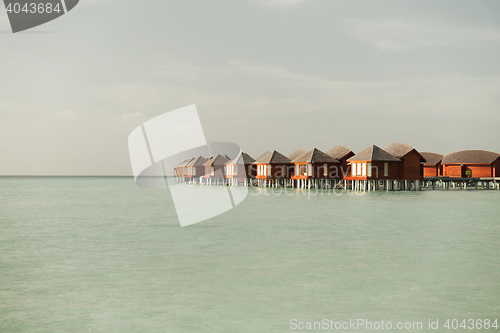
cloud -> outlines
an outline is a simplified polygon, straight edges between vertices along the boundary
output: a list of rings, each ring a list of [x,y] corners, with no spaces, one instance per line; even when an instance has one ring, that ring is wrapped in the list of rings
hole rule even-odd
[[[438,112],[442,115],[469,115],[475,112],[492,115],[500,104],[500,77],[480,78],[456,76],[426,79],[389,80],[371,81],[350,81],[336,80],[326,77],[293,72],[278,66],[261,65],[238,62],[232,62],[233,70],[245,75],[249,82],[251,77],[255,77],[264,90],[269,90],[281,92],[279,96],[286,96],[284,101],[267,95],[267,101],[277,102],[283,106],[276,108],[275,112],[289,114],[296,110],[300,112],[306,112],[320,109],[341,110],[358,110],[362,112],[401,115],[413,115],[417,114],[431,116]],[[261,96],[261,100],[266,99],[265,95]]]
[[[446,25],[441,22],[433,21],[411,20],[397,20],[373,21],[349,20],[346,25],[348,33],[360,40],[370,43],[376,47],[376,51],[380,53],[399,52],[411,50],[416,48],[427,47],[446,46],[463,47],[472,46],[478,43],[500,43],[500,29],[496,27],[459,27]]]
[[[274,7],[279,7],[295,5],[296,4],[307,1],[308,0],[247,0],[249,3],[261,6]]]
[[[62,111],[58,112],[53,115],[54,117],[55,118],[59,120],[72,120],[77,119],[82,117],[82,115],[75,112],[76,111],[70,110],[64,110],[66,111]]]

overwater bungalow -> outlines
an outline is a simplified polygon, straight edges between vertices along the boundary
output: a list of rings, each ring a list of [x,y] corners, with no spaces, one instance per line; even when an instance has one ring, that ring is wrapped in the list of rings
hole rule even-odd
[[[250,180],[256,178],[256,169],[253,164],[255,161],[251,156],[244,152],[240,152],[235,158],[225,163],[225,175],[226,179],[230,185],[234,186],[238,186],[240,183],[246,186],[248,185]]]
[[[346,175],[345,180],[352,181],[352,190],[377,190],[380,184],[379,181],[383,182],[384,188],[389,189],[397,189],[399,184],[395,182],[400,179],[401,160],[376,145],[372,145],[347,160],[351,165],[351,172]]]
[[[342,175],[350,173],[350,166],[347,161],[350,158],[356,154],[345,146],[338,145],[329,149],[326,153],[326,154],[335,159],[339,161],[341,164]]]
[[[190,162],[193,159],[191,158],[183,161],[174,169],[174,173],[179,181],[183,181],[186,174],[186,164]]]
[[[204,178],[207,182],[207,184],[212,185],[220,185],[224,184],[225,177],[224,170],[225,164],[229,159],[226,155],[222,155],[218,154],[217,156],[211,158],[203,164],[205,168]]]
[[[462,151],[456,152],[443,156],[442,160],[443,172],[443,176],[448,177],[466,178],[483,177],[500,177],[500,154],[495,152],[480,150],[464,150]]]
[[[426,159],[426,162],[421,162],[423,169],[423,176],[424,178],[431,177],[438,177],[442,176],[443,173],[441,161],[442,161],[443,155],[441,154],[429,152],[423,152],[419,153]]]
[[[256,178],[260,186],[273,186],[277,187],[278,185],[285,186],[285,180],[290,178],[290,171],[293,167],[290,159],[283,155],[277,151],[273,151],[256,160],[254,163],[255,166],[256,164],[257,174]]]
[[[400,169],[400,175],[399,179],[404,181],[403,184],[404,187],[410,189],[412,181],[415,184],[417,180],[421,180],[423,177],[423,167],[421,163],[426,162],[426,160],[416,149],[409,145],[402,143],[396,142],[398,143],[392,143],[383,148],[384,150],[401,160]]]
[[[199,158],[194,158],[189,162],[186,165],[187,170],[186,175],[188,182],[195,183],[199,180],[200,177],[204,176],[204,165],[207,161],[207,159],[201,156],[197,157]]]
[[[293,187],[302,188],[311,188],[311,186],[315,188],[331,188],[335,185],[331,180],[342,178],[341,163],[337,160],[316,148],[314,148],[292,160],[294,167],[294,173],[291,177],[293,182],[294,180],[298,184],[292,184]]]

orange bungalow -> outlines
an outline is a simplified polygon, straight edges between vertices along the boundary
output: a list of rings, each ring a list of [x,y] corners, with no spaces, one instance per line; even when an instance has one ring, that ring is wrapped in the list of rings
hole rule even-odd
[[[174,177],[178,178],[179,176],[180,178],[180,169],[182,164],[186,162],[186,160],[185,160],[181,162],[175,167],[174,168]]]
[[[292,163],[287,157],[276,151],[273,151],[256,160],[253,164],[256,166],[257,172],[256,178],[260,186],[278,186],[278,184],[284,185],[284,180],[290,178],[289,172],[292,167]]]
[[[187,169],[186,178],[192,182],[193,183],[195,183],[198,178],[203,176],[204,174],[204,165],[207,161],[207,159],[201,156],[197,157],[199,158],[193,158],[190,162],[186,164]]]
[[[319,150],[315,148],[307,152],[292,160],[295,169],[294,174],[291,178],[297,181],[297,188],[311,188],[311,184],[315,188],[321,188],[326,187],[331,188],[333,184],[329,182],[329,180],[342,178],[342,172],[340,169],[341,165],[339,161]]]
[[[179,173],[178,171],[180,164],[184,163],[183,162],[183,161],[181,162],[177,165],[174,167],[173,171],[173,175],[176,179],[177,178]]]
[[[378,189],[379,181],[384,181],[384,187],[388,189],[397,189],[396,180],[400,179],[400,170],[401,160],[377,146],[373,145],[353,156],[347,160],[351,165],[351,173],[344,179],[353,181],[352,190],[374,190]]]
[[[224,173],[224,169],[225,163],[230,160],[226,155],[222,155],[218,154],[218,155],[214,157],[209,159],[208,161],[203,164],[205,168],[204,178],[207,179],[207,183],[210,185],[216,185],[223,184],[225,176]]]
[[[494,152],[481,150],[465,150],[446,155],[442,158],[443,176],[448,177],[464,178],[469,177],[500,177],[500,154]]]
[[[251,156],[244,152],[240,152],[235,158],[225,163],[225,176],[226,178],[232,186],[238,186],[239,183],[243,183],[246,187],[248,184],[248,180],[255,178],[256,174],[255,169],[253,164],[255,161]]]
[[[193,158],[185,160],[178,165],[175,169],[174,172],[175,172],[177,176],[176,177],[180,178],[184,178],[186,174],[186,164],[190,162]]]
[[[346,147],[339,145],[333,147],[326,152],[326,154],[333,158],[337,160],[341,163],[341,167],[342,175],[347,175],[350,171],[350,167],[348,164],[347,160],[356,154]]]
[[[423,176],[423,169],[421,163],[427,161],[417,150],[410,146],[406,144],[402,143],[391,143],[384,148],[384,150],[401,160],[400,168],[400,177],[397,179],[404,180],[403,184],[402,182],[403,187],[410,189],[411,186],[410,181],[414,181],[421,180]]]
[[[426,162],[422,162],[423,170],[423,177],[425,178],[434,177],[438,177],[442,176],[442,172],[443,172],[441,161],[442,161],[443,155],[441,154],[429,152],[422,152],[420,153],[426,160]]]

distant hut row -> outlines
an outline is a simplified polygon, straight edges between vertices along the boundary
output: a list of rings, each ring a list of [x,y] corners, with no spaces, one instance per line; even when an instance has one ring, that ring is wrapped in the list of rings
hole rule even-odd
[[[286,156],[277,151],[267,151],[255,159],[243,151],[232,159],[226,155],[205,158],[201,156],[183,161],[174,170],[174,176],[181,181],[192,184],[243,186],[279,187],[332,189],[337,188],[359,190],[377,190],[381,188],[388,190],[420,190],[426,180],[434,186],[437,180],[441,182],[451,179],[479,179],[489,176],[497,188],[497,180],[500,180],[500,154],[481,150],[467,150],[445,155],[428,152],[421,153],[414,148],[404,143],[392,143],[383,148],[373,145],[356,154],[345,146],[335,146],[326,152],[315,148],[308,151],[299,148]]]

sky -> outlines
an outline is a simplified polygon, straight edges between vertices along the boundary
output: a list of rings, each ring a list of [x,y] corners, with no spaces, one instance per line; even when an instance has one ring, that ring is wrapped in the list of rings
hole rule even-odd
[[[392,142],[404,142],[419,150],[445,154],[464,149],[481,149],[500,152],[500,1],[454,1],[250,0],[184,0],[180,1],[82,0],[71,12],[51,22],[20,33],[12,34],[6,12],[0,10],[0,175],[132,175],[126,139],[132,130],[151,118],[187,105],[196,104],[207,141],[226,141],[238,144],[253,157],[273,148],[286,155],[297,148],[326,150],[336,145],[345,145],[356,153],[374,144],[383,147]]]

